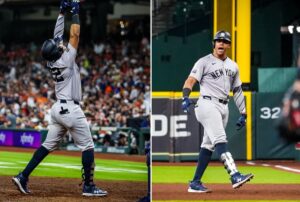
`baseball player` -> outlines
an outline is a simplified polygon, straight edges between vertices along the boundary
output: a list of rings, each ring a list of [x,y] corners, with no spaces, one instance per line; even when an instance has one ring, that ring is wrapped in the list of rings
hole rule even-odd
[[[239,172],[236,166],[233,158],[231,154],[227,149],[227,140],[225,130],[228,120],[229,111],[228,110],[229,93],[232,89],[235,102],[242,116],[238,119],[237,126],[240,129],[245,126],[246,119],[247,117],[243,92],[241,87],[242,83],[240,79],[238,65],[226,56],[226,50],[230,47],[231,41],[231,37],[229,33],[225,31],[220,31],[215,34],[213,41],[213,53],[201,58],[196,62],[183,86],[183,92],[182,109],[187,112],[191,103],[189,96],[195,83],[199,81],[200,87],[200,96],[195,107],[195,113],[197,120],[204,126],[204,135],[200,150],[197,168],[193,179],[189,184],[188,192],[196,192],[201,193],[210,192],[210,190],[203,185],[201,181],[202,176],[211,158],[214,149],[223,163],[227,171],[230,175],[231,182],[234,189],[239,187],[255,176],[252,174],[248,174],[244,175]]]
[[[84,181],[82,195],[87,196],[106,196],[107,192],[96,187],[93,181],[94,169],[95,165],[94,160],[94,145],[87,120],[79,104],[81,100],[81,82],[79,69],[75,61],[79,40],[80,31],[79,12],[79,0],[61,0],[60,7],[60,13],[57,20],[54,32],[54,38],[46,40],[43,45],[41,50],[43,59],[47,60],[47,65],[55,82],[55,91],[57,102],[51,107],[51,121],[46,139],[40,148],[37,149],[32,158],[24,170],[16,176],[11,179],[22,194],[30,194],[30,192],[27,187],[28,178],[31,173],[46,156],[56,148],[64,135],[68,132],[72,135],[75,143],[82,151],[82,163],[84,172],[82,175]],[[69,42],[67,47],[63,46],[64,19],[64,15],[68,9],[71,9],[72,19]]]

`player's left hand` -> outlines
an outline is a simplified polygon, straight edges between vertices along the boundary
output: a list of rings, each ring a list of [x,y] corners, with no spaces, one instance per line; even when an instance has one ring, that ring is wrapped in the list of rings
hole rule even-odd
[[[184,97],[182,100],[182,106],[181,104],[182,109],[184,112],[188,112],[189,110],[189,106],[190,106],[192,102],[191,101],[188,97]]]
[[[236,129],[238,130],[242,129],[245,125],[246,123],[247,115],[246,114],[242,114],[240,118],[238,120],[236,124]]]
[[[71,12],[73,15],[78,14],[79,14],[79,6],[80,0],[71,0],[71,6],[70,4],[71,8]]]

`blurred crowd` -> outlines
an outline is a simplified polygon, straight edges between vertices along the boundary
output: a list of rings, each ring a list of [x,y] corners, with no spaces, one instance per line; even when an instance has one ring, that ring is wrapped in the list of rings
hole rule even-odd
[[[122,40],[119,42],[109,40],[96,42],[79,48],[76,61],[80,69],[81,74],[83,97],[81,105],[91,127],[100,126],[106,126],[127,127],[127,119],[131,118],[148,117],[150,112],[150,47],[148,38],[143,38],[139,41],[134,41]],[[46,129],[50,121],[50,109],[52,105],[56,101],[54,89],[54,83],[45,63],[41,58],[40,53],[40,45],[34,43],[26,44],[12,44],[8,46],[0,43],[0,127]]]

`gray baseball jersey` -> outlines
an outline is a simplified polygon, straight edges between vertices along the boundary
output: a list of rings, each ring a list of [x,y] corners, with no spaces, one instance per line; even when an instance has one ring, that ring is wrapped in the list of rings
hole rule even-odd
[[[50,151],[55,150],[58,145],[60,141],[67,132],[69,132],[74,140],[74,143],[83,151],[94,148],[94,144],[92,138],[88,122],[80,106],[78,101],[82,100],[81,99],[81,82],[79,68],[75,62],[76,54],[76,49],[69,44],[68,45],[67,50],[65,50],[60,59],[59,59],[53,63],[48,63],[48,68],[50,68],[50,71],[55,82],[55,89],[57,101],[51,108],[51,121],[48,128],[49,129],[46,140],[42,145]]]
[[[193,77],[199,82],[200,86],[200,91],[201,95],[197,103],[197,107],[195,108],[195,112],[197,120],[203,125],[204,129],[204,135],[201,147],[211,150],[214,150],[214,146],[218,143],[227,142],[225,130],[228,120],[229,113],[228,106],[226,102],[220,102],[220,99],[224,101],[228,101],[229,97],[229,93],[232,89],[241,85],[242,83],[239,76],[239,70],[237,64],[229,58],[227,57],[224,61],[217,58],[211,54],[201,58],[196,62],[189,76]]]
[[[48,62],[48,69],[49,67],[53,78],[55,82],[55,91],[57,99],[71,100],[80,101],[82,96],[81,95],[81,82],[79,69],[75,61],[76,53],[77,53],[76,49],[69,44],[68,44],[67,48],[62,55],[60,59],[59,59],[53,63]]]
[[[242,83],[239,76],[239,72],[237,64],[228,57],[223,61],[217,58],[211,54],[206,56],[199,59],[195,64],[190,74],[190,76],[195,78],[200,84],[200,91],[201,95],[205,95],[214,97],[220,99],[227,100],[229,95],[230,90],[241,85]]]

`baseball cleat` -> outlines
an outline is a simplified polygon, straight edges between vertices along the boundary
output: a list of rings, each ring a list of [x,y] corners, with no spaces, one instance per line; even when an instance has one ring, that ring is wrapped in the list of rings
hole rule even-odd
[[[247,182],[251,180],[254,176],[254,175],[250,173],[251,174],[248,174],[244,175],[238,172],[234,174],[233,174],[230,179],[231,179],[232,185],[233,188],[235,189],[240,187]]]
[[[210,190],[203,185],[202,182],[198,181],[191,181],[189,184],[188,192],[193,193],[208,193],[212,191]]]
[[[29,194],[30,192],[27,187],[27,185],[28,179],[23,176],[22,172],[20,173],[16,176],[12,178],[12,181],[16,186],[21,193],[25,194]]]
[[[97,185],[92,184],[94,185],[83,185],[83,190],[82,195],[85,196],[106,196],[108,194],[107,191],[102,190],[99,188],[95,186]]]

